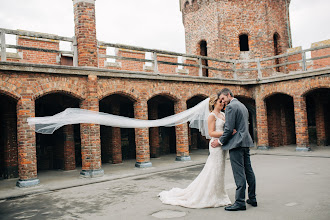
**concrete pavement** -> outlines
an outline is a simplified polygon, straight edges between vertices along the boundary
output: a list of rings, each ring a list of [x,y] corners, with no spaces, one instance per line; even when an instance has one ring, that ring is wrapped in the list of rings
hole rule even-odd
[[[88,219],[92,218],[99,219],[154,219],[168,217],[177,217],[173,219],[225,219],[221,217],[234,219],[238,218],[251,219],[330,219],[329,207],[330,191],[327,186],[330,181],[329,167],[330,163],[330,147],[313,147],[311,152],[295,152],[295,146],[287,146],[264,151],[251,149],[252,161],[257,178],[257,188],[259,207],[255,208],[249,207],[246,212],[232,213],[225,212],[223,208],[194,210],[181,207],[163,205],[156,196],[160,191],[169,189],[173,187],[186,187],[198,174],[202,168],[208,154],[208,150],[196,150],[191,153],[192,162],[174,162],[175,155],[167,155],[157,159],[152,159],[153,167],[144,169],[134,168],[135,161],[126,161],[122,164],[117,165],[103,164],[105,175],[99,178],[80,178],[78,170],[66,172],[62,171],[50,171],[38,173],[41,184],[38,186],[24,189],[15,187],[16,179],[0,180],[0,219],[42,219]],[[229,161],[227,161],[226,174],[226,187],[232,201],[234,200],[235,186]],[[11,209],[12,205],[16,205],[17,209]]]

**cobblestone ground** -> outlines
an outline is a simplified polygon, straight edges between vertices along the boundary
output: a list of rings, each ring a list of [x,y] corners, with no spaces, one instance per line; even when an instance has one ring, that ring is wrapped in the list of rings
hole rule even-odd
[[[192,167],[173,170],[152,174],[148,174],[106,182],[93,184],[28,196],[20,198],[5,200],[0,200],[0,219],[125,219],[159,219],[163,218],[182,219],[283,219],[330,219],[330,192],[329,188],[330,178],[330,158],[289,156],[261,155],[255,155],[251,157],[257,180],[257,189],[258,207],[254,208],[248,205],[246,211],[236,212],[226,212],[223,208],[195,209],[163,205],[156,195],[161,191],[175,187],[185,187],[197,176],[203,166],[199,165]],[[227,161],[226,174],[226,187],[232,201],[234,200],[235,188],[229,161]]]

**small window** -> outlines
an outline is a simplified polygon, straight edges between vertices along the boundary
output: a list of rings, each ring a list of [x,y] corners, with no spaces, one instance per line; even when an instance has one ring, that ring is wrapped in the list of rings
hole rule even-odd
[[[239,37],[240,51],[249,51],[249,48],[248,35],[244,34],[240,35]]]
[[[207,42],[204,40],[203,39],[200,43],[200,54],[201,56],[205,56],[209,55],[207,53]],[[209,76],[208,69],[204,68],[202,70],[202,75],[206,77],[208,77]],[[208,60],[206,60],[202,59],[202,65],[207,66],[208,66]]]
[[[188,9],[187,8],[189,5],[189,1],[186,1],[184,5],[184,9]]]

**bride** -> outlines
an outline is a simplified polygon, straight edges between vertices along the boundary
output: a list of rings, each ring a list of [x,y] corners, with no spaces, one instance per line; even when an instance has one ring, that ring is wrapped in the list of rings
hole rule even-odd
[[[203,169],[194,181],[185,189],[174,188],[169,191],[164,191],[158,194],[160,199],[164,204],[177,205],[189,208],[203,208],[225,206],[231,204],[231,202],[226,192],[224,180],[225,174],[225,162],[228,151],[224,151],[219,147],[213,149],[209,143],[209,153],[210,153]],[[223,133],[225,121],[225,114],[221,111],[224,107],[224,103],[220,101],[219,96],[215,95],[210,97],[209,104],[209,109],[210,113],[208,119],[208,133],[211,138],[210,143],[212,142],[213,138],[219,138]]]

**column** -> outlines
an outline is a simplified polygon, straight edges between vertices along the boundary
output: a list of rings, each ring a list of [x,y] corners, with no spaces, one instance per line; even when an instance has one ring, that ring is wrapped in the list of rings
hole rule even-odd
[[[75,151],[74,132],[74,126],[72,125],[67,125],[63,127],[64,139],[64,170],[74,170],[76,169],[75,156]]]
[[[264,100],[263,100],[259,97],[257,97],[256,100],[256,111],[257,131],[257,136],[258,140],[257,145],[257,149],[265,150],[269,149],[268,134],[268,130],[267,113],[266,104]]]
[[[98,67],[98,56],[96,32],[95,11],[95,0],[73,0],[74,12],[75,35],[77,43],[78,59],[78,66]]]
[[[189,155],[189,150],[188,131],[188,124],[186,123],[182,124],[175,127],[176,133],[176,150],[177,152],[176,161],[190,161],[191,159]],[[186,110],[187,109],[186,102],[182,100],[180,100],[176,102],[174,107],[175,109],[175,114],[179,113]]]
[[[135,131],[136,153],[136,162],[135,167],[142,168],[152,167],[152,164],[150,161],[149,137],[149,129],[147,128],[136,128]],[[147,120],[148,118],[148,108],[147,101],[145,100],[138,100],[138,101],[134,103],[134,115],[136,119],[142,119]]]
[[[34,100],[31,100],[31,96],[24,96],[17,102],[17,128],[18,150],[18,159],[19,179],[16,184],[19,187],[27,187],[36,185],[40,183],[39,179],[37,177],[37,170],[36,147],[36,138],[35,131],[29,126],[27,122],[27,118],[35,116],[35,105]]]
[[[297,146],[296,149],[298,151],[308,151],[311,149],[307,146],[309,145],[308,126],[307,115],[306,106],[306,102],[305,97],[301,96],[294,96],[294,107],[295,121],[296,141]]]
[[[160,146],[159,131],[159,127],[154,127],[150,128],[150,136],[149,134],[150,140],[150,154],[152,158],[158,158],[160,155]],[[158,106],[155,102],[154,104],[149,104],[150,120],[153,120],[158,119]]]
[[[101,154],[100,131],[100,125],[96,124],[81,124],[81,143],[82,165],[82,170],[80,174],[84,177],[90,177],[101,176],[105,173],[101,168]],[[95,111],[99,111],[99,103],[97,95],[97,76],[93,75],[89,75],[87,81],[87,95],[85,100],[81,102],[81,108],[90,110]]]
[[[326,140],[325,123],[324,110],[324,106],[323,101],[321,97],[317,96],[315,102],[315,113],[316,127],[317,141],[317,145],[320,146],[325,146]]]
[[[113,164],[123,163],[122,162],[122,153],[121,136],[121,132],[120,128],[116,127],[112,127],[111,132],[112,132],[111,139],[111,144],[112,160]],[[115,100],[111,102],[111,104],[112,114],[119,115],[120,115],[120,103],[117,101]]]

